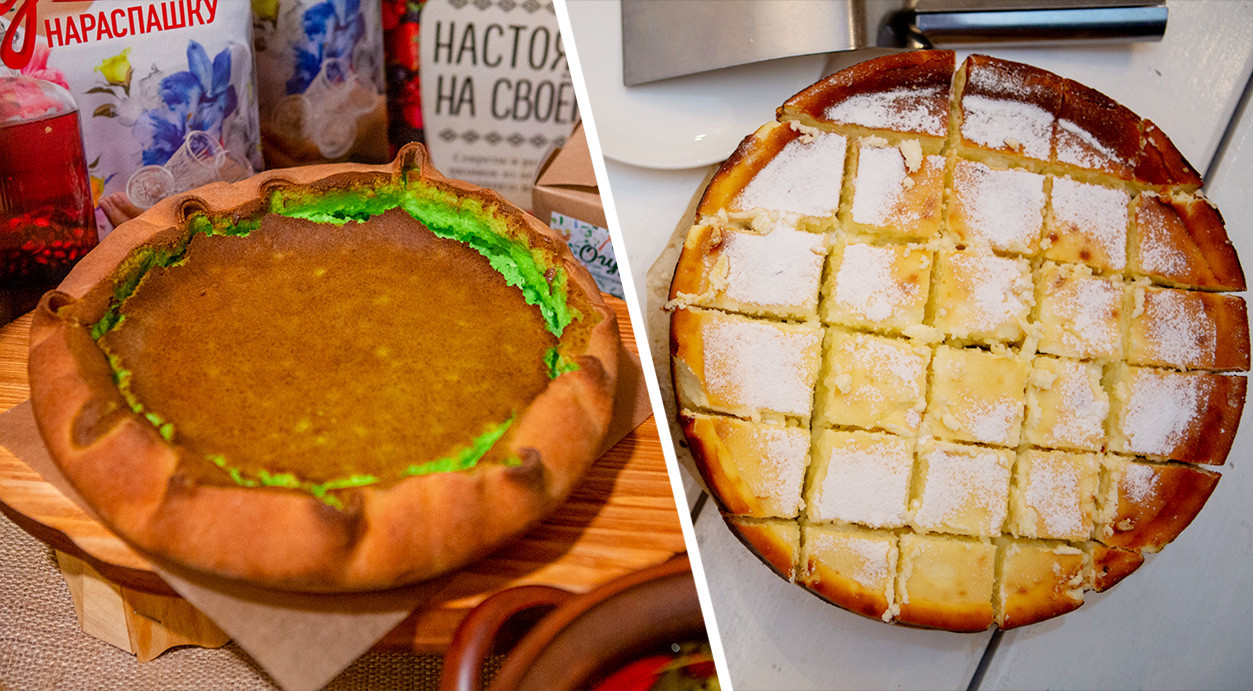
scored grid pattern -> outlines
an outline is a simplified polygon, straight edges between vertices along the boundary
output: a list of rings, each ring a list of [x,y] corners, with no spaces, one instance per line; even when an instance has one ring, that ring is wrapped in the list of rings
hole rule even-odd
[[[1081,605],[1083,588],[1102,590],[1139,565],[1138,550],[1156,551],[1182,529],[1204,502],[1218,476],[1168,459],[1221,463],[1226,453],[1192,455],[1187,437],[1197,402],[1223,399],[1239,413],[1244,378],[1174,371],[1247,369],[1247,332],[1228,334],[1211,317],[1245,310],[1237,297],[1146,286],[1150,212],[1160,206],[1147,185],[1097,170],[1083,171],[990,151],[969,141],[955,116],[945,138],[834,124],[764,127],[747,146],[766,155],[739,157],[755,176],[692,230],[677,272],[673,294],[676,382],[698,463],[726,511],[742,536],[779,569],[848,609],[909,623],[965,629],[1019,625]],[[980,235],[975,177],[993,181],[995,217],[1018,219],[1002,236]],[[839,207],[812,201],[814,188],[788,179],[798,169],[811,181],[837,179]],[[782,452],[780,424],[810,433],[812,453]],[[808,384],[813,395],[810,410],[763,405]],[[825,338],[821,367],[805,366],[815,338]],[[1183,520],[1164,526],[1157,513],[1170,502]],[[792,248],[772,255],[763,241],[783,237]],[[794,495],[765,509],[752,495]],[[822,238],[817,247],[792,240],[797,231]],[[825,258],[817,277],[805,252]],[[1071,416],[1076,400],[1094,415]],[[827,166],[805,156],[807,149],[825,155]],[[806,207],[787,206],[799,189]],[[1219,342],[1244,335],[1243,347]],[[1057,126],[1074,139],[1079,128]]]

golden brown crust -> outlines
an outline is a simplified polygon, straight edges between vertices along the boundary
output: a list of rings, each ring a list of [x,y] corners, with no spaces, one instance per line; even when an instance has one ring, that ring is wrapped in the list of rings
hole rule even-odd
[[[801,137],[801,133],[789,126],[776,122],[772,122],[764,125],[752,134],[744,138],[736,149],[711,180],[700,201],[697,213],[698,217],[713,215],[722,210],[733,209],[735,199],[753,177],[758,172],[789,143]]]
[[[1146,119],[1143,123],[1141,147],[1135,166],[1135,176],[1138,181],[1151,185],[1163,187],[1176,186],[1188,191],[1193,191],[1202,185],[1203,181],[1199,174],[1178,150],[1168,136],[1153,123]]]
[[[796,566],[799,555],[799,527],[795,522],[772,521],[760,521],[724,516],[724,520],[731,529],[733,534],[764,562],[784,578],[792,582],[796,577]]]
[[[1102,508],[1102,517],[1094,535],[1100,542],[1111,547],[1148,552],[1158,552],[1183,531],[1199,513],[1214,490],[1220,478],[1219,474],[1200,468],[1175,464],[1153,464],[1115,459],[1110,465],[1107,489]]]
[[[1141,552],[1117,548],[1111,548],[1098,543],[1091,543],[1091,559],[1092,565],[1091,580],[1089,587],[1096,592],[1102,592],[1111,588],[1140,567],[1144,562],[1144,557]]]
[[[1204,198],[1190,195],[1161,195],[1146,193],[1137,196],[1133,206],[1133,236],[1128,259],[1128,269],[1163,284],[1211,290],[1242,291],[1247,288],[1244,274],[1234,247],[1229,238],[1220,211]]]
[[[1141,119],[1132,111],[1099,91],[1070,80],[1065,80],[1054,138],[1054,162],[1075,168],[1100,171],[1125,180],[1133,179],[1134,168],[1141,144]]]
[[[853,125],[940,137],[945,136],[948,126],[949,93],[955,66],[955,54],[951,51],[912,51],[885,56],[873,61],[863,62],[831,75],[791,97],[778,111],[779,115],[801,117],[815,122]],[[873,112],[838,114],[831,110],[857,96],[874,96],[879,102],[867,105]]]
[[[337,164],[268,172],[234,185],[219,184],[161,202],[135,220],[119,227],[68,276],[60,291],[47,294],[37,309],[32,330],[30,368],[34,413],[49,450],[76,489],[110,527],[147,554],[197,570],[286,589],[316,591],[374,590],[428,578],[470,562],[531,527],[566,497],[594,459],[611,417],[619,348],[616,321],[589,276],[551,229],[512,207],[494,192],[443,177],[431,167],[424,149],[410,145],[388,166]],[[518,467],[486,462],[466,471],[413,476],[391,484],[342,491],[343,509],[334,509],[306,493],[284,489],[190,484],[175,473],[178,451],[147,422],[125,407],[104,357],[86,332],[107,306],[113,272],[139,245],[171,241],[170,229],[184,223],[184,206],[242,219],[258,208],[257,202],[272,186],[326,188],[365,178],[394,179],[419,175],[497,211],[520,237],[554,254],[569,277],[570,293],[594,324],[576,361],[580,367],[557,377],[522,411],[502,442],[523,463]]]

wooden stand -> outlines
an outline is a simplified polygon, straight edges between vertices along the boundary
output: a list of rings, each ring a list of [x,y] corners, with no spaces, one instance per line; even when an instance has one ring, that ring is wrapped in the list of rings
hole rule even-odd
[[[84,561],[59,550],[55,550],[57,562],[69,588],[81,630],[93,636],[135,655],[140,662],[150,661],[168,649],[183,645],[195,645],[208,648],[222,647],[230,640],[229,636],[188,602],[180,597],[154,594],[128,588],[113,583]]]

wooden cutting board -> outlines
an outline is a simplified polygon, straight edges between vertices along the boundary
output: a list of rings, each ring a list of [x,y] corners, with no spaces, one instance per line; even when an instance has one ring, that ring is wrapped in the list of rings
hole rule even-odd
[[[446,649],[458,624],[468,610],[495,592],[518,585],[545,584],[581,592],[630,572],[656,564],[686,550],[654,418],[650,417],[599,459],[585,480],[566,503],[535,530],[499,552],[472,565],[448,580],[448,585],[383,638],[378,647],[436,654]],[[78,559],[126,591],[177,597],[146,561],[8,451],[0,447],[0,509],[16,523],[57,550]],[[0,411],[6,411],[29,398],[27,367],[30,315],[0,328]],[[615,310],[626,349],[637,352],[625,302],[606,296],[606,301]]]

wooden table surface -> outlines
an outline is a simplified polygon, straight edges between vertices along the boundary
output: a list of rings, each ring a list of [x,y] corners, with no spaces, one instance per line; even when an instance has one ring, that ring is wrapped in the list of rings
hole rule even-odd
[[[383,638],[377,647],[429,653],[443,652],[466,612],[492,593],[518,585],[546,583],[581,593],[618,576],[664,561],[685,550],[682,534],[654,418],[650,417],[598,460],[585,479],[565,504],[530,534],[449,578],[445,587]],[[166,594],[173,593],[143,559],[9,452],[0,447],[0,506],[15,522],[44,542],[81,558],[113,580],[130,587]],[[26,369],[30,315],[0,328],[0,411],[6,411],[30,397]],[[635,352],[635,343],[624,301],[606,298],[618,316],[625,346]]]

